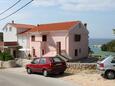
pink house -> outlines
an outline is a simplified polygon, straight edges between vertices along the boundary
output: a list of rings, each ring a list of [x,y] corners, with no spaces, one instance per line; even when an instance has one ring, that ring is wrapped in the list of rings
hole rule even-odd
[[[29,42],[27,43],[29,46],[30,51],[29,52],[34,58],[34,56],[38,57],[45,56],[43,57],[48,56],[55,56],[56,54],[60,54],[69,59],[76,60],[74,59],[79,59],[84,57],[88,57],[88,35],[89,33],[87,29],[87,24],[84,24],[80,21],[72,21],[68,22],[55,23],[47,24],[42,24],[38,25],[34,28],[27,31],[28,32],[21,33],[24,34],[28,34],[29,40]]]

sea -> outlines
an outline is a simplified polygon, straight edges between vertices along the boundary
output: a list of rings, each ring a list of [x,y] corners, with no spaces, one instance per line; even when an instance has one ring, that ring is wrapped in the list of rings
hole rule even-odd
[[[115,39],[103,39],[99,38],[101,39],[97,38],[90,38],[89,41],[89,46],[96,56],[97,55],[106,56],[111,55],[115,55],[115,52],[107,52],[101,51],[101,48],[100,48],[102,44],[105,44],[113,40],[115,40]]]

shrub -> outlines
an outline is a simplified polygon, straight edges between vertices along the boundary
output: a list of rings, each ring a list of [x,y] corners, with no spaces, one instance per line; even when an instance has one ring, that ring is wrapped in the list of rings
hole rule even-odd
[[[102,52],[103,51],[106,51],[115,52],[115,40],[111,40],[113,41],[106,43],[108,44],[103,44],[101,47]]]
[[[10,53],[6,52],[2,52],[1,54],[0,52],[0,60],[5,61],[12,60],[13,58]]]

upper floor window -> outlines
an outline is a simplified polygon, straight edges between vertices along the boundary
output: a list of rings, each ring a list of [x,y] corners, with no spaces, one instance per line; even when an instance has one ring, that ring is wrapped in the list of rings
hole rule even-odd
[[[33,34],[31,37],[31,41],[35,41],[35,36]]]
[[[80,24],[79,22],[78,27],[81,28],[82,26],[81,22]]]
[[[81,39],[81,35],[79,34],[75,34],[74,37],[74,41],[80,41]]]
[[[42,41],[47,41],[47,35],[42,35]]]

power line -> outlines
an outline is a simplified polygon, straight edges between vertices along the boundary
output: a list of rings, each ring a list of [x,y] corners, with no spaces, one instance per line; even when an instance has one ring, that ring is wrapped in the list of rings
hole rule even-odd
[[[18,1],[8,8],[2,12],[0,14],[1,16],[3,14],[12,8],[20,2],[22,0],[18,0]]]
[[[11,16],[19,11],[28,5],[33,1],[35,0],[32,0],[30,1],[20,8],[7,16],[1,19],[0,20],[1,21]]]

